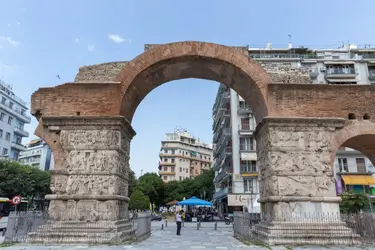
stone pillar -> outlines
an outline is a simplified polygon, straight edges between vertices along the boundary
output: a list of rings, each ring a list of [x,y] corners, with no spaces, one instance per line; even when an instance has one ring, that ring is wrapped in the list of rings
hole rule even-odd
[[[31,241],[47,243],[118,243],[129,239],[135,236],[134,230],[129,222],[128,205],[128,182],[130,142],[135,133],[126,119],[122,117],[87,117],[75,116],[73,117],[42,117],[40,122],[43,124],[45,133],[52,133],[58,136],[58,140],[48,143],[58,143],[60,150],[59,157],[64,157],[52,172],[51,190],[53,194],[47,195],[46,199],[50,200],[49,214],[51,218],[50,222],[31,237]]]
[[[305,118],[278,118],[266,117],[258,126],[255,133],[258,153],[258,162],[260,169],[260,201],[263,215],[262,222],[252,231],[258,238],[270,244],[295,244],[296,238],[300,244],[353,244],[354,234],[339,218],[339,203],[342,199],[336,196],[333,168],[330,157],[332,149],[331,139],[335,131],[344,127],[345,119]]]

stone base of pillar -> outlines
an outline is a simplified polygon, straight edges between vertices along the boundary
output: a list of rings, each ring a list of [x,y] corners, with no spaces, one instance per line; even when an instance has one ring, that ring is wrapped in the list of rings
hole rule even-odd
[[[118,221],[99,221],[92,223],[84,221],[50,221],[35,232],[29,234],[28,243],[45,244],[49,245],[58,244],[118,244],[123,242],[136,240],[136,231],[128,220],[120,220]]]
[[[277,222],[263,222],[255,226],[252,230],[253,237],[269,245],[346,245],[361,244],[359,235],[354,233],[351,229],[347,227],[345,223],[340,221],[330,222],[319,222],[315,223],[311,222],[289,222],[285,221],[283,222],[279,221]]]

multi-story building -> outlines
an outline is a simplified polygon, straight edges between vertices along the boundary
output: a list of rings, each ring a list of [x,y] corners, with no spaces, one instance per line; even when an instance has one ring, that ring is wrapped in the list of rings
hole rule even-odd
[[[224,213],[230,210],[240,209],[244,206],[253,211],[256,200],[259,196],[258,168],[256,162],[256,143],[252,135],[256,124],[250,109],[241,97],[225,86],[220,85],[213,110],[214,123],[213,128],[214,134],[213,141],[216,145],[214,147],[214,155],[215,183],[216,191],[214,198],[219,211]],[[286,48],[273,48],[269,42],[265,48],[247,48],[249,57],[258,62],[275,83],[303,83],[326,84],[375,84],[375,49],[368,46],[361,48],[352,44],[333,49],[310,49],[302,47],[293,48],[291,44]],[[342,190],[341,184],[347,188],[355,189],[364,188],[366,182],[367,186],[374,185],[374,181],[366,179],[374,172],[371,162],[359,152],[351,149],[338,150],[336,158],[336,165],[334,169],[338,187]],[[357,178],[350,178],[342,172],[346,167],[350,173],[355,171]],[[349,162],[353,162],[353,168],[349,167]]]
[[[182,180],[200,175],[202,171],[210,169],[213,160],[212,153],[212,146],[202,142],[199,139],[195,138],[185,130],[177,130],[172,133],[166,133],[166,138],[161,143],[159,170],[159,174],[164,182],[175,180]]]
[[[30,165],[36,167],[37,167],[42,170],[49,170],[53,169],[54,163],[53,155],[51,150],[47,143],[40,139],[36,139],[31,141],[26,145],[26,150],[20,153],[19,157],[19,161],[24,164]]]
[[[28,137],[29,133],[24,129],[25,124],[29,124],[31,121],[31,117],[27,115],[27,103],[18,97],[12,92],[12,88],[10,85],[6,85],[3,81],[0,80],[0,124],[0,154],[2,157],[6,157],[12,160],[18,160],[20,152],[21,152],[27,149],[22,144],[22,137]]]

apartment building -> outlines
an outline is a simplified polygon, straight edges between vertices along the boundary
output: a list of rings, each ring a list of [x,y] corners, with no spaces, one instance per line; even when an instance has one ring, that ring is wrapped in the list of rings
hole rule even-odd
[[[54,161],[52,152],[48,144],[42,140],[40,139],[35,139],[26,144],[26,150],[21,152],[19,156],[19,161],[24,164],[29,165],[36,167],[37,167],[42,170],[49,170],[53,169],[54,165]]]
[[[213,160],[212,153],[212,146],[205,143],[194,137],[185,129],[179,129],[171,133],[166,133],[166,137],[161,143],[161,148],[159,156],[160,157],[159,168],[159,174],[164,182],[175,180],[182,180],[200,175],[202,171],[210,169]]]
[[[255,129],[255,121],[250,108],[237,93],[220,84],[213,109],[213,138],[214,146],[213,150],[215,177],[214,181],[216,190],[214,201],[220,213],[247,208],[251,211],[256,212],[260,209],[257,201],[259,194],[258,168],[256,162],[256,143],[252,135]],[[316,84],[375,84],[375,49],[368,46],[361,47],[352,44],[333,49],[311,49],[303,47],[295,48],[290,44],[285,48],[273,48],[269,42],[265,48],[247,48],[249,57],[258,62],[271,77],[274,82],[285,81],[285,75],[289,76],[287,82],[294,83],[293,76],[299,76],[294,79],[304,79],[308,82]],[[375,185],[375,181],[372,180],[372,174],[375,170],[369,160],[359,152],[352,149],[342,148],[337,152],[334,169],[338,193],[345,189],[357,190],[362,189],[375,194],[371,185]]]
[[[0,80],[0,148],[0,154],[2,158],[7,158],[13,160],[18,160],[20,152],[26,150],[26,147],[22,145],[22,141],[23,137],[28,137],[29,133],[24,128],[25,124],[29,124],[31,121],[31,117],[27,113],[27,103],[23,100],[15,95],[12,91],[12,87],[4,82]]]

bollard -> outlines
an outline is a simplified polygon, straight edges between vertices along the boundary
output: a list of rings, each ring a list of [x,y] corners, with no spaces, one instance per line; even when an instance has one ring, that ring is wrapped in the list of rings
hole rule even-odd
[[[199,222],[197,222],[197,230],[199,230]]]
[[[165,220],[165,227],[167,227],[167,220]]]
[[[215,222],[214,227],[215,232],[217,229],[217,222]]]
[[[164,228],[164,224],[161,225],[161,230],[165,229]]]

